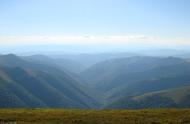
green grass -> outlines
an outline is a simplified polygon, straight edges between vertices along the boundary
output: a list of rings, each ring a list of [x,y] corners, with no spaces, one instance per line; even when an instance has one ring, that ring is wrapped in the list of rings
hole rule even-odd
[[[157,109],[135,110],[85,110],[63,109],[0,109],[0,124],[4,121],[9,122],[17,122],[17,124],[190,124],[190,109]]]

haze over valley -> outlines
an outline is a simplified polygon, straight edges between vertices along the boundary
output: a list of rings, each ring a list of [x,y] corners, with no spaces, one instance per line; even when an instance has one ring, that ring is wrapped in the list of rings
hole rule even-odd
[[[166,56],[170,50],[166,50],[164,56],[162,55],[164,51],[159,55],[149,56],[138,53],[121,52],[111,53],[96,53],[82,54],[52,55],[50,56],[37,54],[28,56],[24,56],[13,54],[5,54],[0,56],[1,71],[0,75],[1,83],[1,98],[0,107],[7,108],[42,108],[92,108],[90,109],[96,108],[100,109],[104,108],[121,109],[128,108],[132,109],[143,108],[185,108],[190,106],[189,96],[190,92],[189,88],[190,86],[189,78],[190,66],[190,60],[188,56],[184,57],[183,52],[180,57],[179,54],[171,54],[170,56]]]
[[[56,124],[60,123],[69,124],[190,124],[190,34],[190,15],[190,0],[29,0],[0,0],[0,124]]]

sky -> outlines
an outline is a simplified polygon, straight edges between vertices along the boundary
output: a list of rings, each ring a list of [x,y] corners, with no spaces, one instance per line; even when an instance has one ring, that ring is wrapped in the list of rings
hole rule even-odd
[[[98,44],[105,45],[109,44],[114,45],[126,45],[139,46],[143,45],[156,46],[171,46],[190,45],[190,15],[189,17],[190,9],[190,0],[0,0],[0,45],[45,45],[49,44],[60,45],[58,44],[67,45],[73,45],[77,44],[81,45],[93,45]]]

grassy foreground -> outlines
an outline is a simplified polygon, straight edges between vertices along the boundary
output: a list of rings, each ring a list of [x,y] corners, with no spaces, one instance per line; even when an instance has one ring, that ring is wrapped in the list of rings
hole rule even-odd
[[[0,109],[0,124],[54,124],[190,124],[190,109],[166,109],[134,110],[83,110],[63,109]]]

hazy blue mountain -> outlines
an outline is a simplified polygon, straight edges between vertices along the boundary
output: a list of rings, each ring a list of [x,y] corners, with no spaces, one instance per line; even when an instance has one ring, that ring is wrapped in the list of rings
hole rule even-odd
[[[84,69],[83,65],[80,63],[71,59],[59,58],[52,58],[47,56],[41,55],[34,55],[30,56],[25,56],[23,57],[25,60],[37,63],[44,64],[51,66],[54,66],[60,69],[71,72],[72,73],[78,73]]]
[[[38,98],[32,94],[24,88],[23,88],[21,84],[16,82],[16,81],[12,79],[12,76],[8,74],[11,70],[12,73],[17,72],[22,69],[18,68],[13,68],[1,67],[0,70],[0,78],[1,82],[0,84],[1,98],[0,107],[47,107],[45,103],[44,103]]]
[[[72,73],[78,73],[85,70],[87,68],[98,62],[104,61],[107,60],[114,58],[118,58],[132,56],[137,55],[133,53],[104,53],[96,54],[90,53],[92,54],[78,54],[74,55],[70,54],[66,55],[53,55],[47,56],[36,54],[37,55],[25,56],[22,58],[28,61],[33,62],[40,64],[45,64],[51,66],[55,66],[66,71],[66,70]]]
[[[0,65],[6,66],[9,67],[21,67],[27,69],[35,70],[39,70],[50,73],[55,73],[53,72],[60,71],[58,69],[53,66],[49,65],[48,65],[45,63],[40,62],[38,63],[39,62],[34,62],[28,61],[17,56],[13,54],[6,54],[8,55],[4,55],[0,56]]]
[[[22,60],[23,59],[27,61],[33,62],[34,63],[43,64],[51,66],[54,65],[52,66],[57,66],[54,60],[54,59],[44,55],[36,54],[37,55],[26,56],[22,56]]]
[[[2,77],[7,77],[8,81],[14,82],[14,85],[21,87],[24,91],[21,93],[13,93],[14,89],[16,89],[17,88],[13,88],[9,90],[7,90],[16,96],[14,97],[19,97],[18,102],[22,103],[24,104],[20,106],[27,107],[41,107],[41,106],[37,105],[40,103],[31,104],[33,105],[26,103],[30,101],[23,101],[22,94],[26,94],[27,98],[29,96],[35,96],[29,100],[36,99],[41,101],[41,102],[42,107],[56,107],[85,108],[95,107],[99,104],[98,103],[94,98],[93,99],[90,92],[87,93],[86,87],[82,86],[76,79],[74,79],[68,74],[62,71],[57,69],[50,66],[42,65],[26,61],[22,59],[21,59],[17,56],[11,54],[11,55],[0,56],[0,64],[2,67]],[[7,87],[7,81],[2,80],[2,88],[5,90],[3,86]],[[5,95],[4,99],[7,96]],[[28,93],[23,93],[26,92]]]
[[[147,50],[142,50],[136,53],[141,53],[141,55],[148,56],[156,56],[154,57],[158,56],[157,57],[159,56],[162,57],[160,56],[164,57],[171,56],[180,57],[177,55],[184,54],[188,51],[184,50],[170,49],[145,49]]]
[[[150,92],[142,95],[139,95],[131,97],[126,97],[122,98],[115,102],[105,107],[108,108],[115,108],[120,109],[127,108],[134,109],[151,108],[185,108],[190,107],[190,86],[183,86],[185,87],[174,88],[176,89],[163,90],[154,92]]]
[[[126,52],[120,52],[118,53],[96,53],[86,54],[88,53],[84,54],[85,53],[81,54],[75,54],[71,55],[73,54],[69,55],[71,54],[65,55],[59,55],[55,56],[55,55],[52,57],[59,59],[65,59],[72,60],[81,64],[82,64],[82,68],[81,71],[84,70],[89,67],[99,62],[115,58],[120,58],[134,56],[138,54]]]
[[[76,73],[78,73],[84,70],[85,68],[85,66],[79,62],[71,59],[58,58],[53,60],[55,61],[58,66],[59,64],[59,67],[64,68],[71,72]]]
[[[87,83],[93,86],[94,87],[102,88],[104,90],[110,90],[110,89],[112,85],[115,86],[111,88],[113,88],[116,86],[127,83],[127,81],[136,80],[142,80],[135,77],[139,74],[138,73],[153,69],[154,68],[162,66],[164,66],[176,64],[184,62],[185,60],[177,58],[171,57],[164,58],[154,57],[145,57],[135,56],[137,57],[132,57],[113,59],[100,62],[92,66],[81,73],[81,75],[85,80],[86,78]]]
[[[94,88],[105,94],[107,103],[114,102],[123,97],[127,98],[133,96],[146,93],[174,88],[183,86],[190,85],[190,74],[189,76],[190,70],[190,64],[189,60],[172,57],[165,57],[167,58],[159,57],[141,57],[137,56],[137,57],[122,58],[118,59],[113,59],[98,63],[89,68],[80,74],[81,76],[86,79],[86,82]]]
[[[24,57],[20,57],[13,54],[0,55],[0,90],[1,94],[0,107],[42,107],[65,108],[141,108],[173,107],[188,107],[190,106],[188,98],[189,98],[190,75],[190,59],[185,59],[173,57],[156,57],[142,56],[124,57],[120,54],[111,56],[106,54],[99,55],[93,58],[95,56],[83,55],[78,58],[58,58],[56,59],[41,55],[36,55]],[[82,67],[80,61],[82,64],[85,60],[91,63],[88,68]]]

